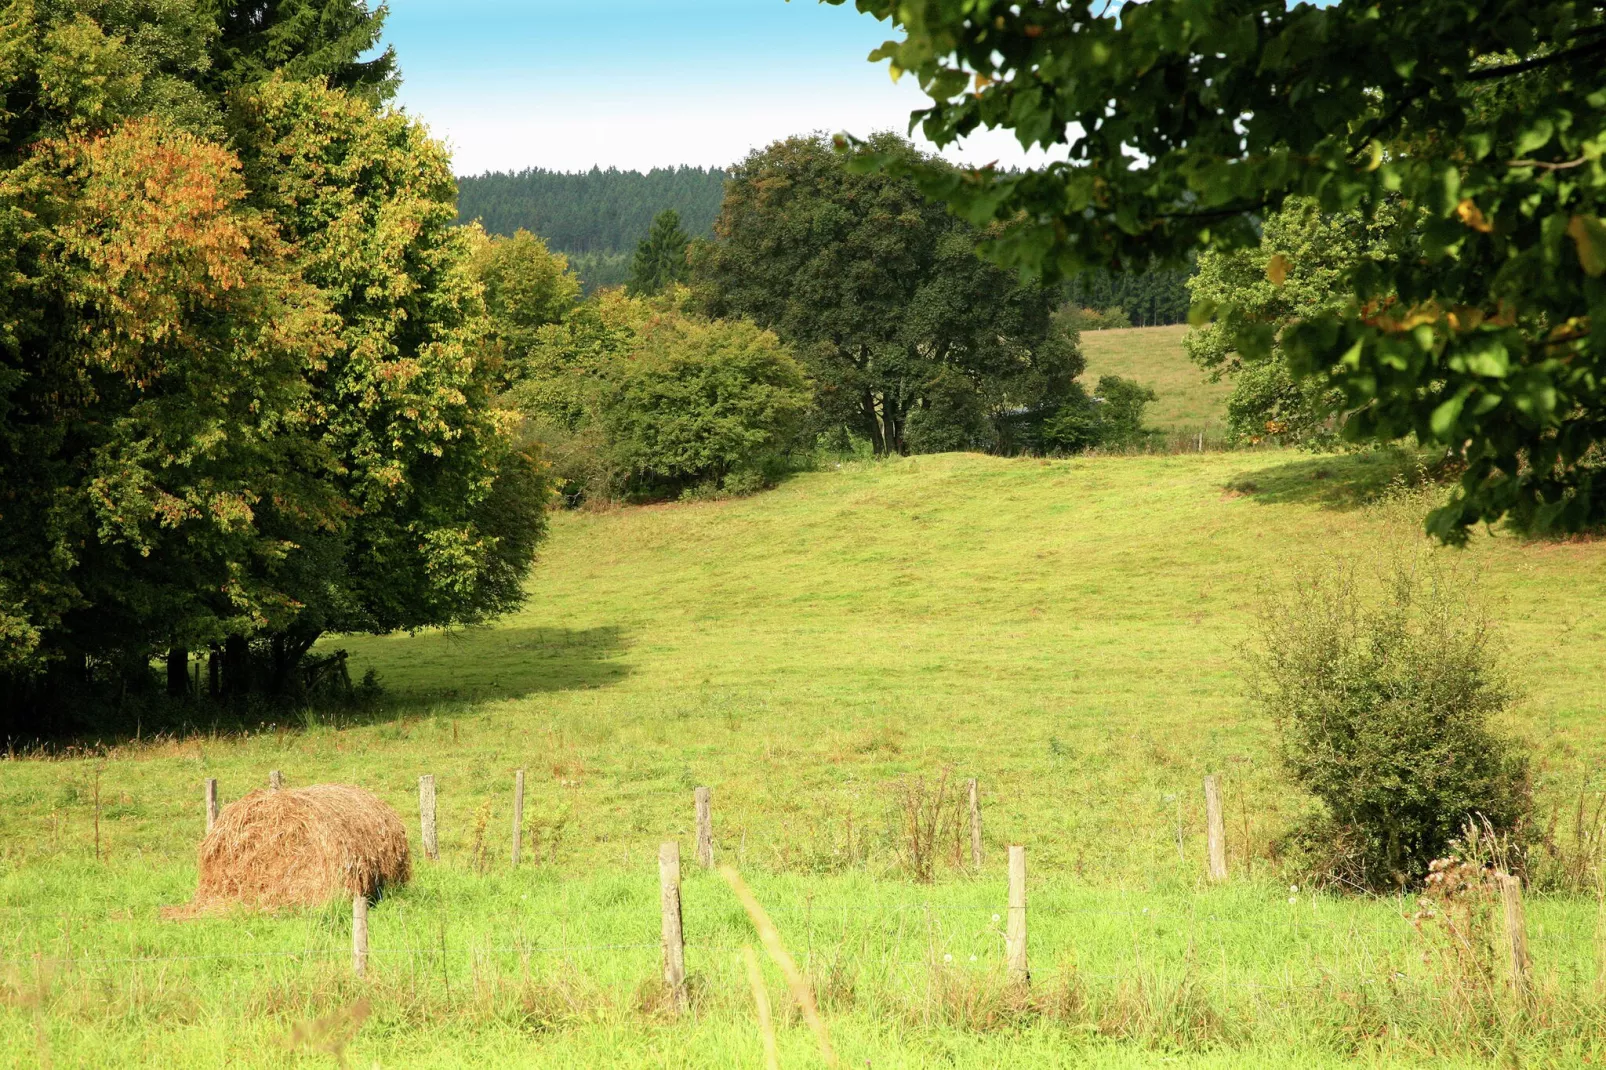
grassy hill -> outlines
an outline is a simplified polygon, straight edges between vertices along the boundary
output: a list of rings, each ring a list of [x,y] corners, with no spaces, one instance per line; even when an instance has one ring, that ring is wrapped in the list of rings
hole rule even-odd
[[[718,857],[744,871],[816,981],[848,1065],[1043,1065],[1336,1066],[1360,1054],[1376,1064],[1481,1065],[1491,1025],[1457,1016],[1402,902],[1294,893],[1280,882],[1274,840],[1308,804],[1286,789],[1272,762],[1270,728],[1247,708],[1237,665],[1260,588],[1329,553],[1371,556],[1412,535],[1418,503],[1367,505],[1401,463],[1386,453],[1337,458],[1270,452],[1036,461],[949,454],[817,471],[753,499],[557,516],[525,609],[492,629],[344,641],[358,670],[376,669],[388,698],[360,716],[263,726],[243,736],[199,735],[0,763],[1,1049],[68,1064],[330,1065],[314,1048],[369,1002],[349,1054],[356,1065],[758,1065],[761,1057],[737,949],[754,937],[719,880],[690,872],[684,898],[697,1017],[671,1024],[656,993],[656,845],[678,837],[690,865],[691,788],[713,786]],[[341,910],[162,922],[159,910],[192,890],[203,777],[218,777],[225,800],[262,785],[273,768],[292,785],[334,780],[369,786],[416,826],[416,777],[433,772],[440,783],[442,859],[370,915],[376,958],[368,981],[350,979]],[[1461,559],[1494,596],[1525,695],[1511,722],[1542,756],[1541,804],[1567,816],[1606,764],[1599,686],[1606,666],[1606,547],[1480,536]],[[1570,1065],[1601,1052],[1602,1012],[1592,996],[1596,903],[1564,897],[1529,902],[1534,955],[1550,979],[1549,1029],[1508,1035],[1528,1065]],[[955,826],[940,826],[933,885],[911,879],[910,807],[930,821],[942,775],[982,782],[986,859],[981,875],[965,874]],[[1005,846],[1025,844],[1031,869],[1035,1003],[1012,996],[999,977]],[[1220,889],[1203,885],[1201,776],[1223,776],[1235,881]],[[508,793],[515,767],[530,771],[525,867],[508,872]],[[783,1065],[816,1065],[807,1034],[783,1000]]]
[[[1111,374],[1131,378],[1155,390],[1159,399],[1146,410],[1146,424],[1171,434],[1184,435],[1204,431],[1207,443],[1225,433],[1225,403],[1232,390],[1229,381],[1211,383],[1204,372],[1190,361],[1181,344],[1189,329],[1185,324],[1159,327],[1088,331],[1081,334],[1081,345],[1088,365],[1083,379],[1092,385],[1100,375]]]

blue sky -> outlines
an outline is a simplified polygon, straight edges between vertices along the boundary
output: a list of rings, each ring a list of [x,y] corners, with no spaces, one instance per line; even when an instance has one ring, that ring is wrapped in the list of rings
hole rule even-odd
[[[398,101],[452,147],[458,174],[538,166],[567,171],[602,167],[639,168],[674,164],[724,165],[779,137],[815,129],[861,133],[906,127],[909,112],[925,101],[910,79],[894,85],[883,63],[869,64],[864,57],[890,35],[887,27],[847,6],[833,7],[807,0],[422,0],[391,0],[385,40],[396,48],[404,80]],[[1022,154],[1010,134],[981,134],[947,155],[959,160],[1021,162]]]

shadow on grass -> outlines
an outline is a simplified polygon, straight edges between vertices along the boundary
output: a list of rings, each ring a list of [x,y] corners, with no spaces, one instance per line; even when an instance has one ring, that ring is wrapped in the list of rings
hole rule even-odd
[[[439,705],[521,698],[535,694],[606,687],[624,680],[632,669],[617,658],[627,648],[627,635],[619,626],[608,625],[584,629],[553,627],[491,627],[451,633],[436,632],[378,640],[354,637],[346,643],[338,636],[319,644],[323,649],[349,648],[351,677],[356,681],[372,668],[382,689],[369,712],[356,715],[358,719],[382,719]]]
[[[1241,473],[1225,484],[1223,489],[1228,495],[1246,497],[1267,505],[1307,504],[1340,511],[1357,509],[1377,501],[1390,486],[1400,481],[1414,485],[1434,477],[1423,456],[1402,446],[1388,449],[1350,454],[1322,455]]]

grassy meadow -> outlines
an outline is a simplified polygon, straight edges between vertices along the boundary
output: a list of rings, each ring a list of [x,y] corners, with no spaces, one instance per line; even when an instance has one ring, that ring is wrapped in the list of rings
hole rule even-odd
[[[0,1055],[4,1065],[762,1066],[740,947],[757,941],[730,891],[691,863],[692,788],[713,786],[717,859],[741,869],[811,977],[846,1066],[1387,1066],[1578,1065],[1606,1058],[1601,909],[1593,895],[1535,893],[1527,904],[1537,997],[1526,1010],[1448,951],[1441,931],[1413,926],[1414,901],[1313,894],[1284,880],[1276,839],[1308,807],[1275,769],[1271,729],[1245,703],[1239,665],[1261,588],[1328,554],[1370,558],[1413,538],[1415,502],[1373,504],[1404,462],[1384,452],[1338,457],[1271,451],[1044,460],[945,455],[828,467],[749,499],[557,515],[525,609],[489,629],[337,641],[386,688],[371,710],[215,731],[0,761]],[[370,912],[373,958],[366,981],[349,976],[349,909],[164,921],[194,888],[203,778],[217,777],[225,802],[263,784],[274,768],[291,784],[350,781],[383,796],[416,829],[416,777],[437,776],[443,857]],[[1563,836],[1606,762],[1600,681],[1606,678],[1606,545],[1588,541],[1538,544],[1486,533],[1456,559],[1491,598],[1523,695],[1507,726],[1530,741],[1540,768],[1540,800]],[[1165,409],[1164,384],[1193,371],[1167,330],[1087,334],[1091,368],[1153,378],[1168,420],[1202,426],[1211,409],[1197,396]],[[681,841],[692,1014],[670,1016],[658,977],[657,846]],[[1033,986],[1025,996],[1002,981],[1005,846],[1027,846]],[[1214,771],[1225,784],[1232,881],[1205,884],[1201,777]],[[981,780],[986,862],[968,873],[952,816],[960,782]],[[774,971],[782,1066],[822,1065]],[[529,770],[524,866],[508,867],[511,774]],[[940,829],[929,846],[912,845],[904,823],[911,808]]]
[[[1220,440],[1226,431],[1225,403],[1232,390],[1230,381],[1211,382],[1206,373],[1190,361],[1181,344],[1189,329],[1185,324],[1159,327],[1086,331],[1081,334],[1081,346],[1086,362],[1084,381],[1094,385],[1100,375],[1117,375],[1132,379],[1155,390],[1159,398],[1145,410],[1145,423],[1172,436],[1184,436],[1203,432],[1206,444]]]

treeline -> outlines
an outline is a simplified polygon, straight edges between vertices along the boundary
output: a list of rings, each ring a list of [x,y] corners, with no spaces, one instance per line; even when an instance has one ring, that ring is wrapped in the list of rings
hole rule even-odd
[[[479,221],[489,234],[511,236],[522,228],[542,237],[551,249],[567,254],[629,254],[646,235],[656,214],[668,208],[677,211],[682,225],[692,237],[709,237],[720,209],[727,172],[718,168],[656,168],[646,172],[594,168],[587,172],[564,173],[535,168],[513,173],[494,172],[458,179],[458,217],[461,222]]]
[[[472,230],[458,226],[449,156],[421,125],[383,103],[395,82],[390,52],[362,61],[378,41],[383,10],[348,0],[167,0],[152,8],[109,0],[13,5],[7,25],[0,140],[5,266],[0,288],[0,658],[0,733],[13,738],[160,727],[209,702],[209,715],[348,686],[340,657],[312,651],[324,633],[381,632],[480,622],[520,604],[550,491],[544,469],[497,400],[504,383],[488,351],[483,262]]]
[[[1103,270],[1070,280],[1065,285],[1066,300],[1075,307],[1105,314],[1117,311],[1123,315],[1109,321],[1108,325],[1145,327],[1186,323],[1192,298],[1187,283],[1193,271],[1155,267],[1147,270],[1119,273]],[[1086,327],[1097,327],[1105,324],[1089,322]]]

